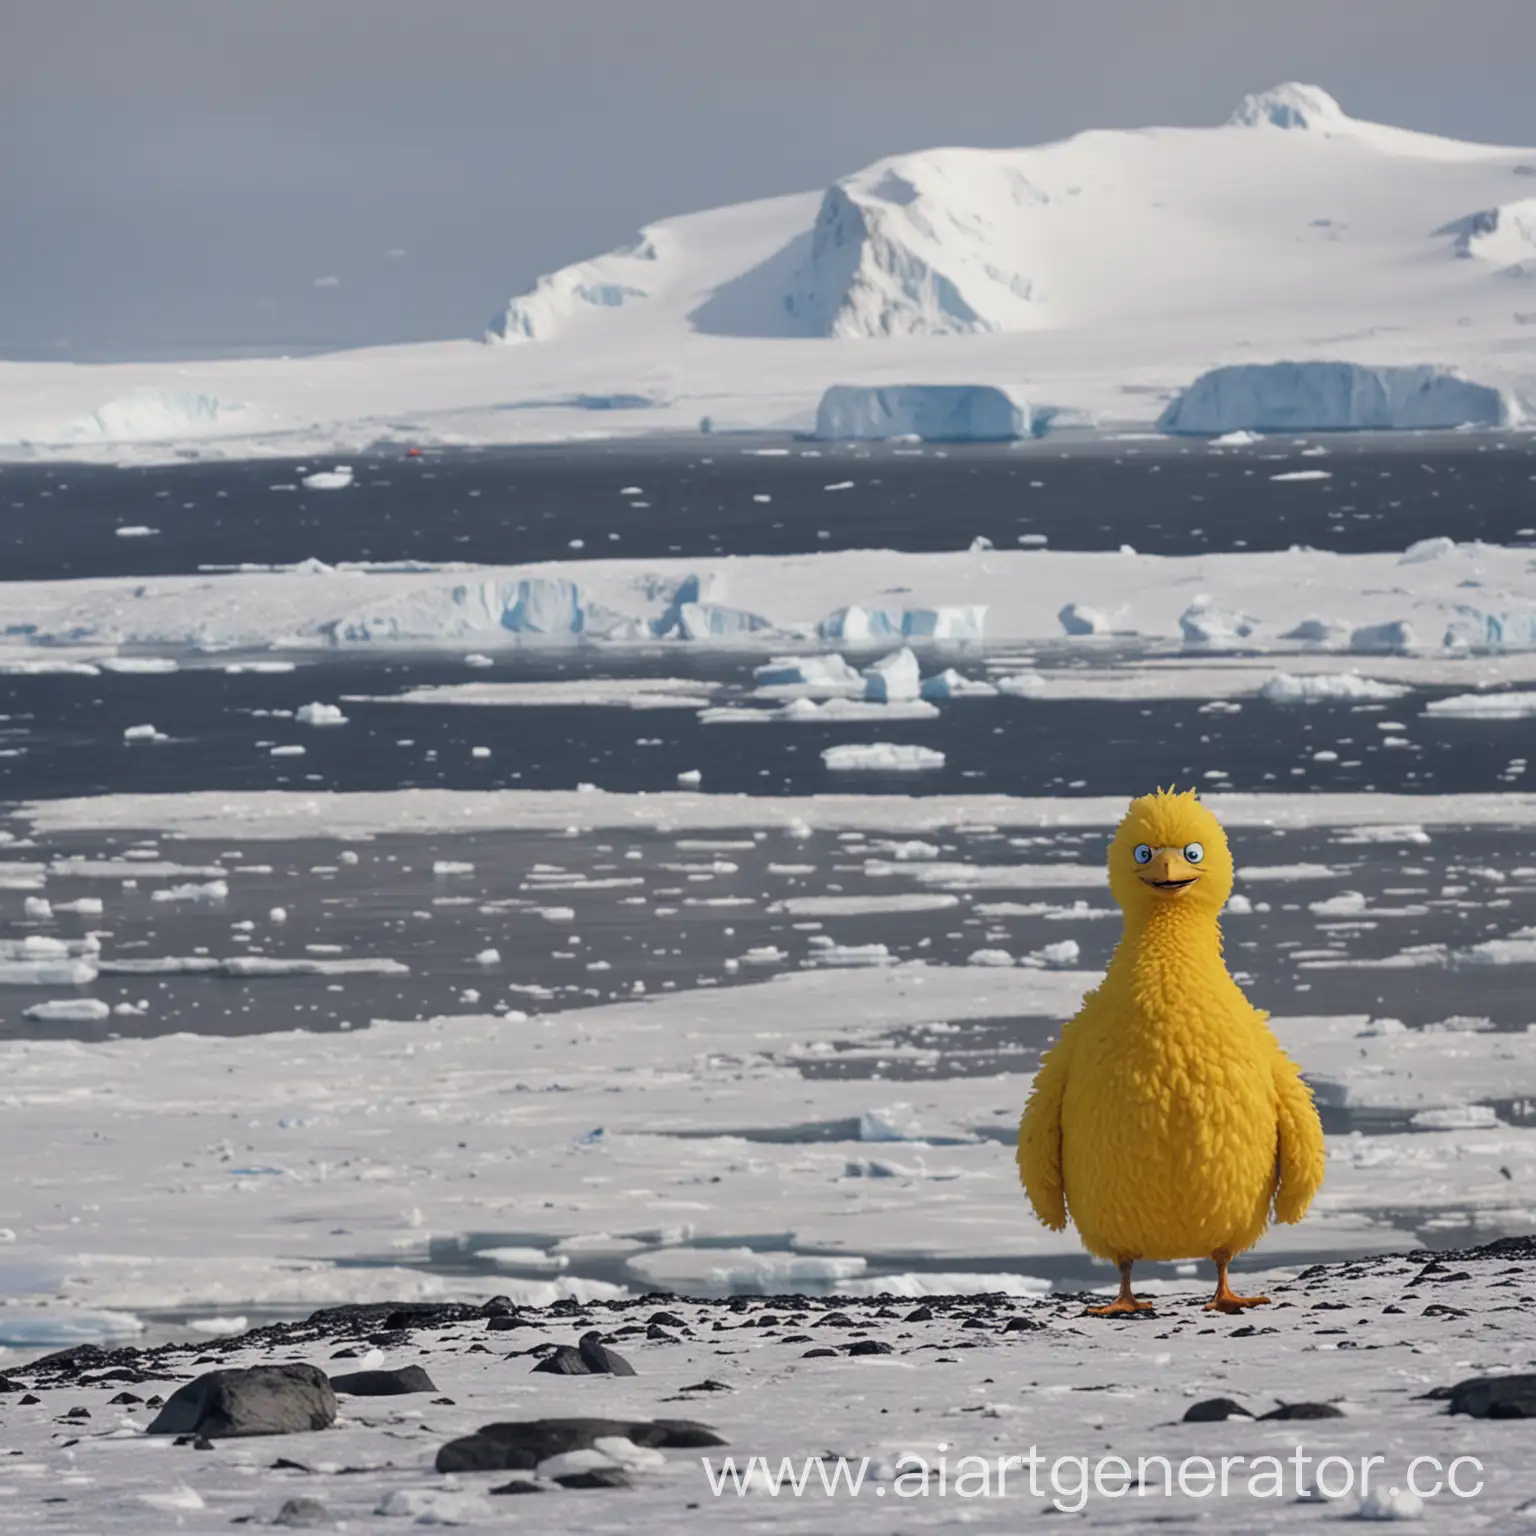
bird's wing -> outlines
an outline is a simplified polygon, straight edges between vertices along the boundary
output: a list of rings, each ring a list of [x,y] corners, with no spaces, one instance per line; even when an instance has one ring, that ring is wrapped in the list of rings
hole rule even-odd
[[[1276,1043],[1274,1069],[1278,1117],[1278,1186],[1275,1198],[1275,1216],[1283,1224],[1301,1221],[1323,1181],[1326,1159],[1324,1136],[1311,1091],[1301,1076],[1300,1069]]]
[[[1020,1180],[1038,1217],[1049,1228],[1060,1231],[1067,1223],[1062,1171],[1062,1106],[1075,1035],[1069,1022],[1057,1044],[1044,1056],[1021,1120],[1017,1152]]]

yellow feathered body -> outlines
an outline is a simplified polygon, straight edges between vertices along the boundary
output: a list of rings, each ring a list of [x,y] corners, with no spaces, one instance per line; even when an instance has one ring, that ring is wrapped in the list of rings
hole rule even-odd
[[[1223,963],[1217,914],[1231,887],[1231,865],[1219,824],[1192,796],[1157,796],[1136,802],[1111,851],[1111,886],[1127,911],[1126,929],[1101,986],[1089,994],[1043,1062],[1020,1127],[1018,1159],[1022,1182],[1041,1221],[1059,1230],[1070,1215],[1087,1250],[1117,1263],[1235,1255],[1253,1246],[1271,1219],[1299,1222],[1322,1180],[1325,1146],[1310,1092],[1259,1013],[1249,1003]],[[1116,870],[1117,851],[1129,863],[1134,849],[1164,844],[1202,850],[1196,879],[1144,896],[1135,871]]]

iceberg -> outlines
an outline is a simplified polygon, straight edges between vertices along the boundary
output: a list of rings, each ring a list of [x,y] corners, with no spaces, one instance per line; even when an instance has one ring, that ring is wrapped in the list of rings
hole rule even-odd
[[[1277,674],[1268,679],[1259,690],[1260,696],[1272,702],[1281,703],[1311,702],[1321,700],[1384,700],[1400,698],[1408,692],[1408,688],[1364,677],[1353,672],[1337,674]]]
[[[917,658],[910,648],[903,647],[874,663],[864,670],[866,699],[873,702],[888,703],[918,699],[920,695],[920,673]]]
[[[816,437],[832,440],[856,440],[904,437],[930,441],[1009,441],[1034,435],[1035,421],[1029,403],[1000,385],[909,385],[881,387],[838,385],[824,391],[817,410]]]
[[[978,697],[995,697],[999,692],[998,688],[986,680],[968,678],[951,667],[922,682],[920,691],[922,699],[933,700]]]
[[[920,746],[883,743],[841,745],[828,748],[821,753],[825,767],[834,771],[919,771],[943,768],[946,760],[944,752]]]
[[[1062,607],[1058,614],[1058,619],[1065,633],[1074,636],[1085,636],[1109,633],[1111,626],[1109,618],[1099,610],[1074,602]]]
[[[1466,605],[1457,607],[1443,637],[1443,644],[1448,648],[1523,650],[1536,648],[1536,607],[1508,607],[1497,609],[1482,609]]]
[[[760,693],[767,693],[794,690],[808,695],[827,696],[862,693],[865,687],[864,676],[838,653],[824,655],[771,657],[767,663],[754,669],[755,690]]]
[[[821,621],[817,632],[822,639],[864,642],[901,638],[962,642],[981,640],[987,605],[965,605],[949,607],[906,609],[871,608],[852,606],[838,610]]]
[[[1165,409],[1157,424],[1162,432],[1214,436],[1238,431],[1449,429],[1465,425],[1504,427],[1518,424],[1521,412],[1512,395],[1466,379],[1454,371],[1429,365],[1376,367],[1341,361],[1299,361],[1224,366],[1202,374]]]

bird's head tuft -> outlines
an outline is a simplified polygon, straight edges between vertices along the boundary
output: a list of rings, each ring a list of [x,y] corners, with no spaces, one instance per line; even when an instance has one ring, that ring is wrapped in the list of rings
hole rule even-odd
[[[1127,915],[1147,915],[1168,907],[1187,908],[1214,916],[1226,902],[1233,885],[1233,864],[1225,833],[1213,814],[1199,801],[1194,790],[1182,793],[1160,790],[1132,801],[1111,843],[1108,860],[1111,892]]]

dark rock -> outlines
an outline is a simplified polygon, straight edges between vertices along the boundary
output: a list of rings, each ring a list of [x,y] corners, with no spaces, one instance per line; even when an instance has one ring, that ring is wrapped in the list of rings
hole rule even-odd
[[[532,1325],[513,1312],[488,1314],[486,1318],[486,1326],[488,1331],[510,1331]]]
[[[476,1471],[530,1471],[551,1456],[579,1449],[591,1449],[598,1438],[621,1436],[640,1446],[662,1449],[697,1449],[727,1444],[725,1440],[708,1426],[689,1420],[626,1420],[594,1418],[555,1418],[494,1423],[442,1447],[436,1459],[436,1470],[442,1473]]]
[[[26,1368],[30,1371],[41,1371],[59,1375],[75,1375],[103,1361],[107,1353],[101,1346],[94,1344],[81,1344],[51,1354],[33,1362]]]
[[[410,1365],[403,1368],[368,1370],[334,1376],[329,1379],[334,1392],[358,1396],[376,1396],[403,1395],[438,1390],[426,1371],[420,1365]]]
[[[822,1346],[803,1351],[801,1358],[837,1357],[838,1351],[834,1348]]]
[[[165,1400],[160,1395],[156,1394],[147,1399],[145,1403],[146,1408],[157,1409],[163,1406]]]
[[[331,1426],[337,1415],[336,1397],[328,1378],[316,1367],[304,1363],[212,1371],[177,1389],[148,1428],[150,1434],[204,1433],[217,1438],[313,1431]]]
[[[1027,1331],[1038,1331],[1043,1329],[1045,1325],[1034,1319],[1016,1315],[1008,1320],[1001,1331],[1005,1334],[1009,1333]]]
[[[850,1344],[847,1348],[848,1355],[853,1356],[885,1355],[892,1354],[893,1350],[891,1345],[882,1341],[874,1339],[861,1339]]]
[[[591,1373],[620,1376],[632,1376],[636,1374],[632,1365],[620,1355],[606,1347],[597,1331],[589,1331],[578,1340],[579,1355]]]
[[[1469,1316],[1466,1311],[1441,1303],[1432,1303],[1423,1309],[1421,1315],[1427,1318],[1438,1318],[1457,1319]]]
[[[646,1330],[646,1336],[649,1341],[673,1344],[680,1342],[678,1337],[668,1332],[658,1324],[649,1324]]]
[[[546,1491],[542,1485],[534,1481],[525,1479],[515,1479],[508,1482],[488,1489],[491,1495],[511,1495],[541,1493]]]
[[[273,1525],[290,1528],[331,1528],[335,1522],[330,1512],[322,1502],[309,1497],[297,1497],[286,1500],[273,1521]]]
[[[571,1346],[558,1346],[533,1365],[534,1373],[565,1374],[571,1375],[592,1373],[583,1358],[579,1349]]]
[[[905,1316],[904,1321],[909,1322],[918,1322],[932,1320],[934,1314],[931,1308],[924,1305],[914,1309]]]
[[[42,1400],[36,1394],[28,1393],[18,1400],[19,1405],[24,1405],[29,1406],[39,1404]]]
[[[192,1438],[191,1443],[192,1449],[199,1451],[210,1451],[215,1448],[214,1443],[204,1435],[198,1434]]]
[[[123,1390],[108,1400],[108,1406],[139,1405],[144,1400],[132,1393]]]
[[[633,1486],[631,1479],[621,1467],[594,1468],[557,1476],[554,1480],[560,1487],[573,1490],[611,1488],[627,1488]]]
[[[314,1469],[303,1463],[283,1457],[278,1457],[270,1466],[269,1470],[292,1470],[307,1474],[312,1474]]]
[[[680,1390],[684,1392],[726,1392],[735,1390],[726,1384],[713,1379],[707,1378],[700,1382],[682,1387]]]
[[[672,1312],[661,1311],[654,1314],[647,1320],[649,1324],[674,1328],[681,1328],[686,1326],[685,1320]]]
[[[1526,1374],[1469,1378],[1449,1388],[1449,1412],[1481,1418],[1501,1419],[1536,1418],[1536,1374]]]
[[[842,1311],[834,1311],[823,1315],[817,1321],[821,1326],[836,1327],[846,1327],[851,1328],[859,1325]]]
[[[22,1391],[21,1385],[8,1378],[0,1377],[0,1394]]]
[[[1230,1398],[1218,1397],[1197,1402],[1191,1405],[1183,1416],[1183,1422],[1216,1422],[1234,1418],[1252,1419],[1254,1414]]]
[[[1310,1420],[1340,1418],[1345,1416],[1335,1405],[1324,1403],[1302,1402],[1285,1404],[1259,1416],[1261,1420]]]

